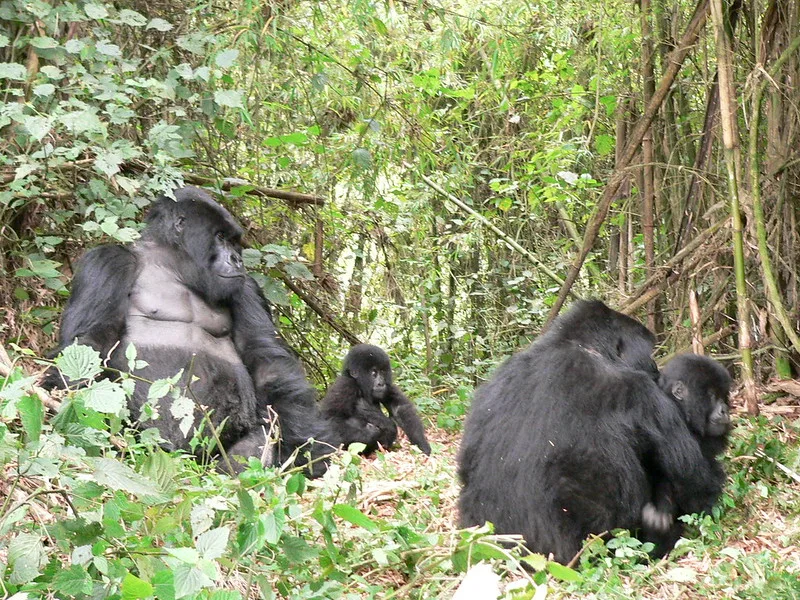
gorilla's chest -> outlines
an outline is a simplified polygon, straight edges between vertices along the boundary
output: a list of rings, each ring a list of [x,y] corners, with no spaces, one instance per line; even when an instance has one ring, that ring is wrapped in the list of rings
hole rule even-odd
[[[213,307],[179,281],[175,273],[167,266],[147,262],[142,266],[131,292],[126,335],[127,340],[137,346],[184,348],[196,353],[204,352],[234,362],[240,362],[230,336],[232,323],[231,314],[227,307]]]

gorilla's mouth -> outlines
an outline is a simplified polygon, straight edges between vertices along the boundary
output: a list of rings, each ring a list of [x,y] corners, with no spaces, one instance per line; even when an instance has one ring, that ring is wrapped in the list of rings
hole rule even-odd
[[[235,274],[229,275],[219,274],[217,275],[221,278],[228,279],[234,279],[243,278],[246,276],[243,274]]]

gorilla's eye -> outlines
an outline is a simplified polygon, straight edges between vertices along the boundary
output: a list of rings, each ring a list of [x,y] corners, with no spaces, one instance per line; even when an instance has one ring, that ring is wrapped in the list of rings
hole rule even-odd
[[[220,241],[224,241],[225,239],[225,234],[221,231],[220,231],[216,233],[216,239]]]

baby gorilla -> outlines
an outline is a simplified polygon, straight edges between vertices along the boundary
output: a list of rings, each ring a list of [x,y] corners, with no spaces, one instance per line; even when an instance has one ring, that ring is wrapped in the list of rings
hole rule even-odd
[[[716,498],[720,496],[725,480],[725,473],[717,457],[726,450],[731,425],[728,400],[732,380],[726,369],[718,362],[705,356],[687,354],[674,357],[661,371],[659,386],[681,409],[691,432],[699,442],[702,453],[710,468],[712,485],[717,489]],[[672,485],[657,476],[653,478],[653,501],[644,505],[642,517],[646,537],[656,544],[655,553],[664,554],[670,550],[683,532],[683,524],[674,517],[689,512],[675,503]]]
[[[380,347],[366,344],[359,344],[350,349],[344,361],[342,372],[327,392],[322,403],[322,409],[345,446],[355,442],[365,443],[365,454],[375,451],[379,445],[387,449],[393,444],[397,436],[397,423],[402,428],[411,442],[419,447],[428,456],[432,450],[426,439],[423,425],[413,405],[398,387],[393,384],[389,357]],[[387,417],[382,410],[381,405],[387,408],[391,417]]]

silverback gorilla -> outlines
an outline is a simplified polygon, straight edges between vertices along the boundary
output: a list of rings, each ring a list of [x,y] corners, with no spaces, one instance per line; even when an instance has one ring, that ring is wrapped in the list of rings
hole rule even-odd
[[[385,448],[391,447],[397,436],[397,422],[412,442],[427,455],[432,451],[426,439],[423,425],[414,406],[393,382],[389,357],[380,347],[366,344],[360,344],[351,348],[345,358],[341,374],[329,389],[323,400],[323,411],[345,446],[355,442],[360,442],[366,445],[364,453],[374,452],[379,444]],[[387,417],[380,406],[386,407],[392,418]]]
[[[462,489],[459,500],[461,527],[493,522],[496,532],[522,534],[529,551],[553,555],[558,562],[566,563],[577,554],[585,537],[623,527],[633,532],[641,529],[644,505],[653,498],[649,470],[654,468],[669,485],[676,504],[689,513],[708,509],[718,494],[710,466],[677,405],[658,388],[656,367],[651,358],[655,337],[640,323],[596,301],[578,301],[531,346],[508,359],[475,394],[458,459]]]
[[[136,371],[137,382],[129,406],[133,420],[139,420],[148,398],[149,382],[173,376],[182,370],[181,391],[195,403],[194,426],[185,434],[162,398],[158,418],[153,422],[170,449],[188,449],[190,438],[203,419],[201,405],[209,411],[211,423],[220,430],[220,440],[228,455],[262,456],[266,424],[274,424],[273,412],[277,415],[280,443],[263,454],[273,464],[282,464],[298,450],[297,464],[305,465],[312,476],[322,475],[326,468],[323,458],[338,443],[317,408],[315,391],[305,378],[300,364],[278,336],[269,313],[269,306],[255,281],[245,273],[241,255],[242,230],[229,213],[200,188],[188,187],[175,191],[175,200],[161,196],[146,214],[146,226],[139,241],[129,246],[109,245],[94,248],[81,260],[72,284],[72,293],[61,321],[60,342],[54,354],[76,341],[98,349],[111,370],[128,371],[125,349],[132,343],[147,366]],[[45,380],[51,386],[65,382],[53,369]]]
[[[725,451],[731,426],[728,400],[732,381],[728,372],[720,363],[708,357],[694,354],[683,354],[675,357],[663,367],[659,380],[659,386],[679,407],[691,432],[698,441],[711,472],[711,483],[716,487],[715,502],[718,498],[725,483],[725,472],[717,457]],[[690,511],[676,503],[670,483],[661,479],[657,472],[652,473],[654,502],[644,506],[643,523],[647,538],[657,543],[657,553],[665,553],[671,549],[683,531],[683,524],[675,518]]]

